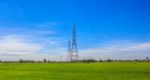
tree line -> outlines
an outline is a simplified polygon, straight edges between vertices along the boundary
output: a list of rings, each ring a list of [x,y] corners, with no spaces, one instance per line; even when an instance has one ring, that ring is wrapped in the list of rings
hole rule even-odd
[[[75,61],[71,61],[74,62],[81,62],[85,63],[96,62],[150,62],[150,58],[148,57],[144,58],[146,59],[141,59],[127,60],[121,60],[107,59],[103,60],[101,59],[97,60],[93,59],[86,59]],[[4,61],[0,60],[1,63],[48,63],[61,62],[70,62],[68,61],[51,61],[47,59],[39,60],[41,61],[29,60],[25,60],[21,59],[17,61]]]

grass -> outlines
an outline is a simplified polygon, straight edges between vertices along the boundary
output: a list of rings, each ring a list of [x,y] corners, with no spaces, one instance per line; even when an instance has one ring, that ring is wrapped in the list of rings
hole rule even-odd
[[[112,62],[110,63],[105,62],[101,63],[0,63],[0,80],[150,80],[150,63],[140,62]]]

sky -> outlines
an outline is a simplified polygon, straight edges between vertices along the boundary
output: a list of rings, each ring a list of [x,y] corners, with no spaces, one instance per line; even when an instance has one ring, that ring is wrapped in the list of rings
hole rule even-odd
[[[21,59],[30,60],[41,60],[44,58],[51,60],[60,60],[60,56],[63,57],[63,60],[66,60],[68,40],[72,39],[71,38],[71,30],[74,23],[77,28],[77,42],[80,58],[81,59],[90,59],[88,58],[98,59],[145,59],[145,57],[150,57],[150,4],[150,0],[0,0],[0,60],[17,60]]]

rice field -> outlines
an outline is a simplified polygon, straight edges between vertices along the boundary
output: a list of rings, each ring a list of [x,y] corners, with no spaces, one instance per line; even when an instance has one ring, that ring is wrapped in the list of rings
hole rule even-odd
[[[0,63],[0,80],[150,80],[150,63],[148,62],[113,62],[107,63],[109,62],[104,62],[100,63],[96,62],[97,63]]]

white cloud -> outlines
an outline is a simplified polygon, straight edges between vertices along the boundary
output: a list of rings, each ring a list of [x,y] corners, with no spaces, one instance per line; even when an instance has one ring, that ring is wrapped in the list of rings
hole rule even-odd
[[[126,43],[112,44],[102,47],[100,47],[88,49],[81,50],[80,53],[82,58],[87,58],[102,59],[106,59],[110,58],[113,59],[144,59],[146,57],[150,57],[150,42],[139,43],[127,42]]]
[[[42,42],[38,43],[28,42],[28,39],[30,38],[14,35],[11,35],[7,36],[1,36],[0,39],[0,59],[3,60],[15,60],[22,59],[37,60],[41,60],[45,58],[51,60],[59,60],[61,55],[63,58],[63,60],[66,60],[67,50],[67,48],[62,46],[61,45],[58,40],[50,40],[47,42],[45,42],[49,44],[43,44]],[[114,44],[110,43],[104,46],[93,48],[91,48],[79,50],[79,54],[81,59],[86,58],[103,59],[109,59],[107,58],[116,59],[143,59],[146,57],[150,57],[150,42],[143,42],[139,43],[135,42],[126,42],[122,41],[124,42],[112,43]]]
[[[1,38],[0,43],[0,53],[15,54],[27,54],[36,53],[42,49],[41,46],[41,45],[31,43],[27,43],[24,39],[18,36],[10,35],[9,36],[5,36]]]
[[[54,45],[58,44],[58,42],[54,41],[50,40],[52,41],[48,41],[49,44]]]
[[[60,56],[60,55],[64,55],[64,58],[66,54],[66,52],[65,48],[60,46],[57,41],[51,41],[47,42],[50,44],[44,44],[44,42],[42,43],[43,42],[38,43],[28,42],[28,40],[29,38],[21,36],[15,35],[10,35],[6,36],[1,36],[0,39],[0,60],[17,60],[21,59],[30,60],[41,60],[45,59],[54,60],[59,60]],[[65,61],[65,57],[64,59]]]

